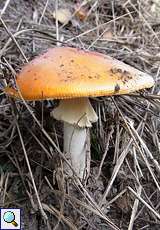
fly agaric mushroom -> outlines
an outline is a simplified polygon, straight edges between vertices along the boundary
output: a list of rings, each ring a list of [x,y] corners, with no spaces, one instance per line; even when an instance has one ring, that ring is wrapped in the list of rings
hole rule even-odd
[[[154,81],[151,76],[136,69],[130,66],[103,54],[95,52],[86,51],[75,48],[65,47],[61,47],[57,48],[54,48],[36,58],[25,66],[17,77],[16,82],[23,98],[26,100],[60,99],[59,106],[50,113],[56,119],[64,122],[64,152],[70,160],[72,166],[80,179],[84,178],[86,173],[87,147],[87,129],[92,126],[91,123],[97,121],[97,116],[88,98],[91,97],[116,95],[125,94],[142,89],[151,87],[154,85]],[[13,88],[6,88],[6,91],[9,95],[20,98],[20,96],[17,90]],[[68,175],[72,175],[72,171],[66,167]]]

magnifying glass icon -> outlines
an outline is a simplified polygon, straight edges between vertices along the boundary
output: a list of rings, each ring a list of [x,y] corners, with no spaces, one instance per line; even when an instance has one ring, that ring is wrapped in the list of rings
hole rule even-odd
[[[15,215],[12,211],[8,211],[4,213],[3,218],[4,221],[13,225],[16,227],[18,226],[17,222],[15,220]]]

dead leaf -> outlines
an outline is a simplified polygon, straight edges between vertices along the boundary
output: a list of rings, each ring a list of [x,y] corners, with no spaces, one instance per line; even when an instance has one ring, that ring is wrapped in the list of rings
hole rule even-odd
[[[64,9],[60,8],[62,9],[58,9],[56,13],[56,11],[53,12],[53,17],[56,19],[57,18],[59,22],[63,24],[67,24],[71,18],[71,14],[72,15],[70,10],[68,9]]]
[[[131,204],[131,199],[129,195],[130,194],[125,193],[125,194],[117,199],[116,202],[115,202],[119,209],[123,211],[125,213],[127,213],[131,211],[132,203]]]
[[[79,20],[84,21],[86,18],[88,14],[88,11],[86,7],[85,6],[81,6],[78,2],[75,6],[75,15]]]
[[[159,16],[160,12],[160,1],[158,0],[153,0],[152,3],[151,8],[151,12],[155,14],[155,16]]]
[[[113,38],[113,34],[111,30],[106,31],[103,35],[103,39],[112,39]]]

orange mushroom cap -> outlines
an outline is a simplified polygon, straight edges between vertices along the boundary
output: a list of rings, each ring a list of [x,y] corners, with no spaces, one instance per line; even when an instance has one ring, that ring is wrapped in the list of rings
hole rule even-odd
[[[45,53],[37,57],[26,65],[18,75],[16,81],[18,87],[24,99],[29,100],[52,99],[62,99],[84,97],[92,97],[125,94],[145,88],[153,87],[154,81],[151,76],[106,55],[95,52],[86,51],[75,48],[65,47],[51,48]],[[8,87],[5,91],[12,96],[20,98],[18,91],[12,88]]]

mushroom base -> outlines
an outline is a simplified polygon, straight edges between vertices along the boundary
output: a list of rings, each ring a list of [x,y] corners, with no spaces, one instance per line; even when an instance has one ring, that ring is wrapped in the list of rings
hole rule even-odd
[[[86,128],[82,128],[69,124],[65,122],[64,125],[64,152],[68,161],[70,162],[74,169],[76,173],[81,180],[86,178],[88,176],[90,167],[90,145],[89,130]],[[64,166],[64,168],[65,172],[70,176],[73,174],[71,169],[70,168],[66,163]]]
[[[97,121],[97,116],[88,98],[75,98],[73,99],[69,99],[61,100],[59,106],[52,111],[51,114],[55,119],[60,120],[64,122],[64,150],[67,158],[73,167],[73,168],[80,179],[86,178],[87,174],[88,176],[87,170],[89,170],[90,156],[89,158],[90,151],[89,130],[88,128],[92,126],[92,123]],[[71,176],[73,175],[72,171],[66,163],[64,166],[64,172],[67,172],[68,175]]]

